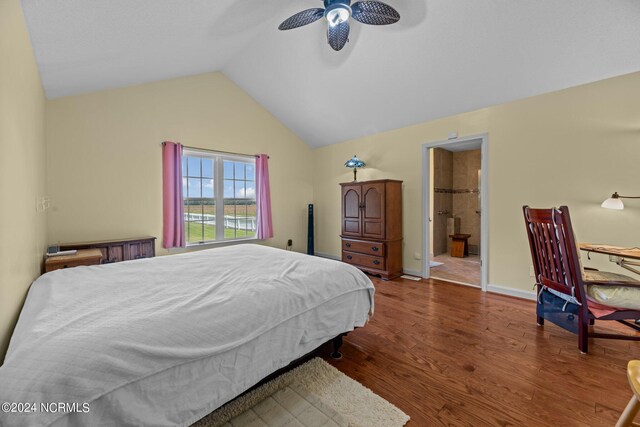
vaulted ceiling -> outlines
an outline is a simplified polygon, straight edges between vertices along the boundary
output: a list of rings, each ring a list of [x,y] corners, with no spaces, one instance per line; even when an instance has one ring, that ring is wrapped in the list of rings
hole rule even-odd
[[[53,98],[214,71],[222,71],[308,144],[321,146],[640,70],[640,0],[384,0],[400,12],[401,22],[390,26],[378,27],[352,22],[350,41],[342,51],[335,52],[326,43],[326,21],[321,20],[304,27],[284,32],[276,30],[279,23],[300,10],[322,6],[321,0],[21,0],[48,98]]]

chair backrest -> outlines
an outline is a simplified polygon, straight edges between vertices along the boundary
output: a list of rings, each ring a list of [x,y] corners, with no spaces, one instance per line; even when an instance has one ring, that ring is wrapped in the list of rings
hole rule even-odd
[[[523,210],[533,263],[537,283],[554,290],[574,297],[580,303],[586,300],[581,267],[568,207],[564,206],[548,209],[534,209],[524,206]]]

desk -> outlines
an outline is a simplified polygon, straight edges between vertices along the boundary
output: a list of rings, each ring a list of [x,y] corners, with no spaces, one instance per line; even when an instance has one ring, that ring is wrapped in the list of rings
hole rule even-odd
[[[79,266],[84,266],[99,265],[102,257],[102,252],[98,249],[84,249],[82,250],[78,250],[77,253],[70,255],[64,255],[49,257],[45,261],[45,272],[48,272],[64,268],[69,268]]]
[[[640,270],[633,267],[640,266],[640,248],[638,247],[629,248],[600,244],[589,244],[583,243],[579,245],[580,250],[590,253],[593,252],[608,255],[611,262],[613,262],[622,267],[637,274],[640,274]]]

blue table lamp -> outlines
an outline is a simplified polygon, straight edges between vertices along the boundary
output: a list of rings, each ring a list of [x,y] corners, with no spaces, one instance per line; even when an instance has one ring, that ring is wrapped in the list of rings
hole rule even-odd
[[[366,163],[360,159],[355,155],[350,159],[346,162],[345,161],[345,166],[349,168],[353,168],[354,178],[354,183],[356,180],[357,174],[357,170],[358,168],[362,168],[366,166]]]

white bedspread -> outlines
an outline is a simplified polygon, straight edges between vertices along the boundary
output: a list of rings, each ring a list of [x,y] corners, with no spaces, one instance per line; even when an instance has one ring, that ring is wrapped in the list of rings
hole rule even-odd
[[[303,341],[316,345],[324,340],[362,325],[373,308],[373,285],[363,273],[347,264],[261,246],[245,244],[184,254],[105,265],[58,270],[44,275],[35,281],[30,290],[0,373],[0,402],[36,403],[39,409],[34,414],[0,413],[0,422],[5,426],[67,424],[122,425],[144,421],[144,414],[155,414],[153,424],[184,425],[227,401],[270,372],[262,372],[267,365],[273,371],[302,354],[292,355],[269,363],[253,363],[261,368],[241,374],[250,378],[237,389],[216,390],[209,408],[190,408],[186,411],[171,407],[154,407],[154,390],[164,391],[162,381],[174,393],[189,390],[189,373],[204,377],[221,364],[215,357],[237,366],[251,366],[252,362],[242,362],[234,349],[248,349],[267,336],[274,352],[273,338],[281,336],[283,348],[287,348],[287,340]],[[40,412],[40,403],[78,403],[80,413]],[[131,401],[112,401],[119,390],[122,397],[132,394]],[[90,413],[82,413],[82,403],[89,403]],[[111,400],[108,410],[95,406]],[[180,399],[177,395],[168,395],[166,401]],[[277,332],[280,325],[288,333]],[[327,311],[326,319],[318,311]],[[341,300],[350,304],[346,310]],[[145,386],[137,390],[138,383]]]

